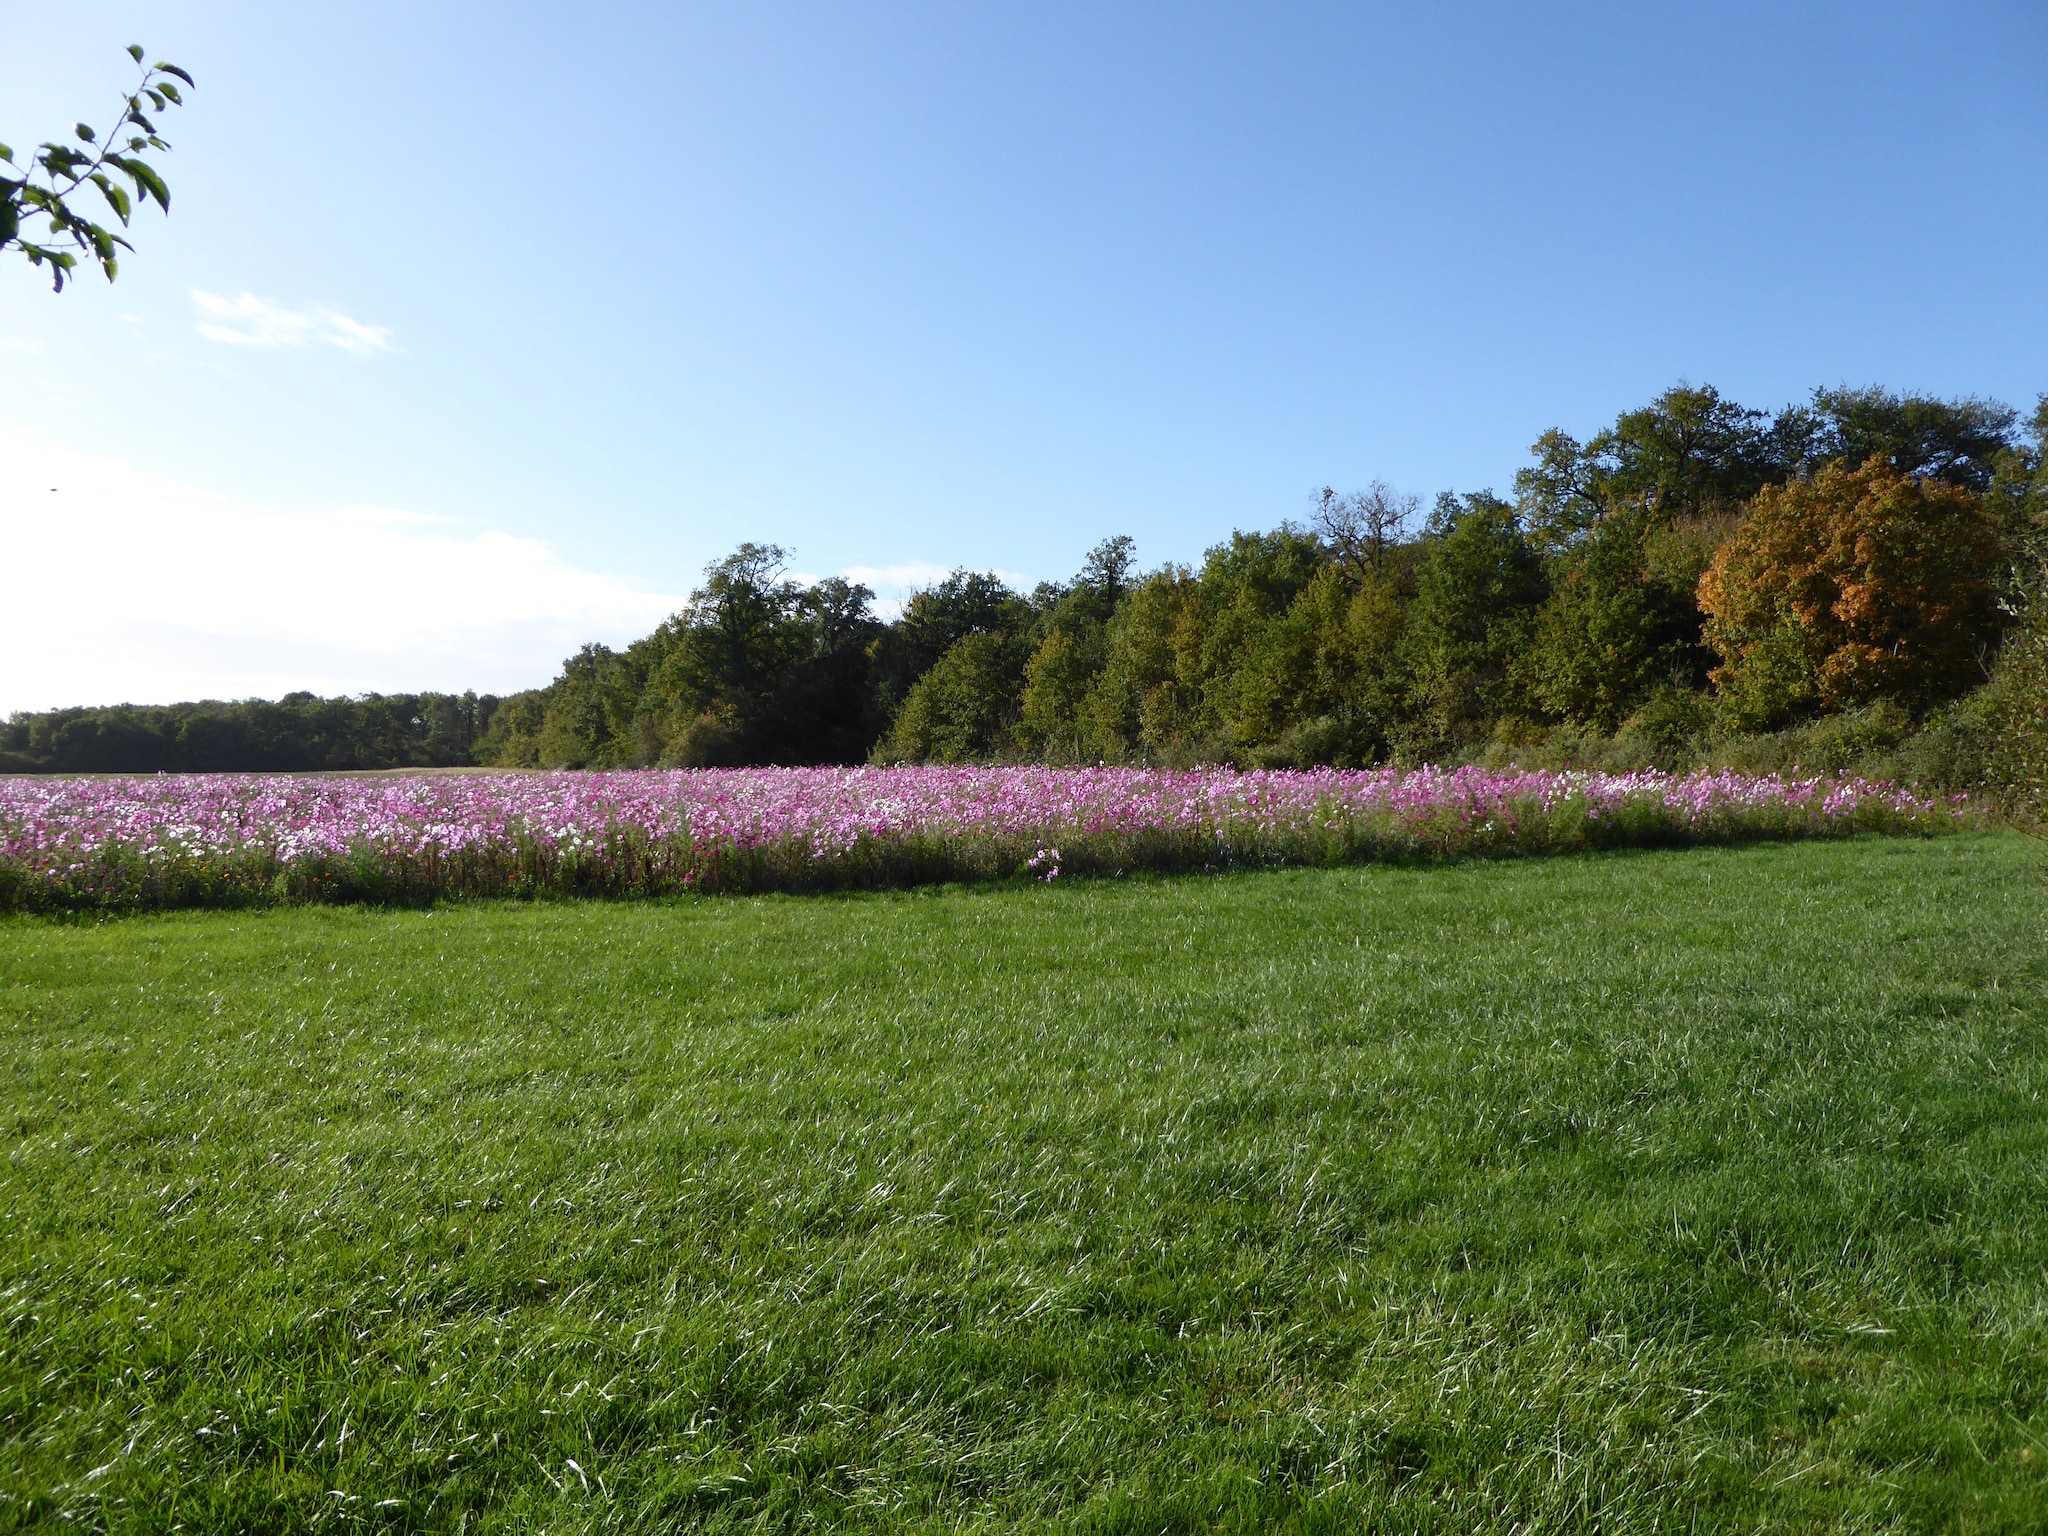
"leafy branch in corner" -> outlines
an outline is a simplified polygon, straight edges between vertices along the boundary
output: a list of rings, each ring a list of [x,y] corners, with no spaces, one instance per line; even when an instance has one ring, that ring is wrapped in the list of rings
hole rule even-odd
[[[17,247],[34,266],[50,265],[55,290],[59,292],[81,256],[97,262],[110,282],[118,273],[117,251],[134,249],[125,238],[75,207],[89,186],[97,190],[124,229],[136,208],[153,200],[167,214],[170,194],[162,177],[144,156],[170,150],[151,117],[183,103],[177,81],[191,89],[193,82],[187,71],[163,61],[144,67],[144,50],[136,44],[126,50],[142,73],[138,86],[124,97],[121,115],[104,139],[83,121],[73,131],[83,147],[54,141],[40,144],[25,170],[16,170],[12,149],[0,142],[0,251]],[[48,230],[37,239],[24,232],[24,224],[35,219],[47,220]]]

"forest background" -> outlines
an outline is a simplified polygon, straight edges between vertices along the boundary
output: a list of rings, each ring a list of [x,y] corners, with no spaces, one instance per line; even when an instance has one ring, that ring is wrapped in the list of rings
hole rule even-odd
[[[1102,540],[1071,580],[1016,592],[992,574],[959,570],[882,621],[866,588],[835,578],[804,585],[786,576],[787,551],[749,542],[713,565],[686,608],[623,650],[586,644],[548,686],[507,697],[425,694],[69,709],[13,716],[0,731],[0,771],[276,771],[482,765],[520,769],[1005,760],[1308,767],[1465,761],[1561,766],[1852,770],[1993,796],[2038,811],[2048,791],[2048,395],[2027,419],[2006,404],[1841,387],[1771,414],[1682,383],[1583,441],[1556,430],[1538,439],[1511,495],[1443,492],[1430,507],[1381,483],[1351,495],[1323,489],[1301,520],[1231,536],[1194,567],[1137,568],[1129,537]]]

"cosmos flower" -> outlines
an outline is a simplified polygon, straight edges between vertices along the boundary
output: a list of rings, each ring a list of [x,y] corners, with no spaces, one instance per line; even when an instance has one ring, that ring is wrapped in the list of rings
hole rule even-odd
[[[1458,769],[1268,771],[926,766],[346,777],[209,775],[0,779],[0,859],[25,875],[27,891],[58,898],[191,889],[194,881],[291,891],[295,875],[356,887],[381,876],[419,895],[546,889],[681,890],[823,883],[858,869],[865,881],[1055,871],[1062,865],[1085,869],[1313,861],[1394,853],[1533,852],[1612,843],[1678,842],[1954,825],[1968,807],[1886,784],[1705,770],[1688,774]]]

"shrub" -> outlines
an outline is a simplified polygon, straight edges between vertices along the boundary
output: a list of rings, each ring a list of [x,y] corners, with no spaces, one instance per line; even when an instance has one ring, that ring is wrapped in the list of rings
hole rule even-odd
[[[1646,766],[1673,772],[1698,761],[1698,745],[1711,727],[1711,713],[1704,698],[1692,691],[1669,686],[1660,689],[1623,723],[1614,740],[1622,755]]]
[[[1752,773],[1853,772],[1884,778],[1899,777],[1901,770],[1893,754],[1914,734],[1914,720],[1899,705],[1887,699],[1865,707],[1829,716],[1777,732],[1718,738],[1710,744],[1706,755],[1713,764]]]
[[[2007,639],[1990,683],[1969,701],[1963,719],[1978,757],[1978,784],[2024,818],[2038,824],[2048,821],[2048,568],[2033,580],[2026,598],[2019,607],[2019,621]]]

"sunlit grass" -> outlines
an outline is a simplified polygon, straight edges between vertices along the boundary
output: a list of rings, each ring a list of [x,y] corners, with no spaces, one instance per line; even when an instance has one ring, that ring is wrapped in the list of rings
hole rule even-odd
[[[0,1260],[0,1526],[130,1530],[1219,1529],[2036,1529],[2048,1500],[2048,910],[2036,847],[2012,836],[1964,835],[1465,864],[824,897],[280,910],[0,924],[6,1166]]]

